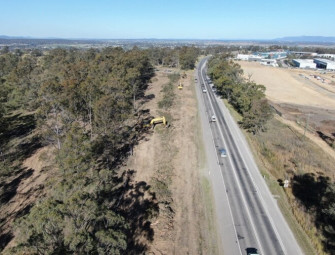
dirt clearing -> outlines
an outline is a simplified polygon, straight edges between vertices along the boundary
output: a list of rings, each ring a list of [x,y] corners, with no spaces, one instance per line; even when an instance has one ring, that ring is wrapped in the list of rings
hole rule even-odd
[[[270,102],[276,109],[281,116],[280,120],[290,125],[302,134],[306,134],[314,141],[325,151],[334,157],[335,139],[335,77],[334,73],[328,73],[315,70],[290,69],[278,68],[260,65],[259,63],[254,62],[238,61],[244,71],[245,77],[251,76],[251,80],[266,87],[266,95]]]
[[[266,86],[266,95],[268,99],[276,103],[283,103],[310,106],[327,109],[335,110],[335,96],[334,85],[329,85],[329,90],[319,87],[314,78],[307,79],[298,74],[309,72],[304,70],[278,68],[261,65],[255,62],[239,61],[238,63],[240,64],[246,76],[251,75],[251,79],[260,84]],[[310,74],[317,74],[317,71],[310,71]]]
[[[140,181],[144,181],[150,184],[156,193],[159,203],[159,215],[151,225],[154,231],[154,239],[150,246],[149,254],[211,254],[209,245],[213,241],[208,239],[208,230],[205,216],[205,210],[202,196],[197,145],[198,141],[197,131],[197,105],[193,81],[193,72],[187,72],[187,78],[182,80],[184,87],[181,91],[177,89],[178,84],[175,84],[175,98],[173,106],[167,111],[158,108],[158,102],[162,99],[163,93],[162,88],[169,80],[166,72],[158,71],[153,83],[151,83],[146,95],[154,94],[151,100],[143,105],[143,109],[150,109],[150,114],[156,117],[165,115],[171,127],[167,128],[158,124],[134,150],[134,155],[130,157],[127,167],[137,170],[136,179]]]

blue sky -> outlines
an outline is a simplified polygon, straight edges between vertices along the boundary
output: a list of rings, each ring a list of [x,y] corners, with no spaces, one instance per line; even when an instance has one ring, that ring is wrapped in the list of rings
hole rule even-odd
[[[75,38],[104,38],[108,39],[119,38],[148,38],[199,39],[271,39],[286,36],[315,35],[326,36],[335,36],[335,0],[229,0],[192,0],[118,0],[91,0],[0,0],[1,11],[0,18],[0,35],[19,36],[46,37]]]

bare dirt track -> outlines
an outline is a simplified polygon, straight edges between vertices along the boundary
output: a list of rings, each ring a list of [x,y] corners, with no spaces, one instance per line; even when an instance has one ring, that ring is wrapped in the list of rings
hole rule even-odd
[[[156,193],[159,201],[159,215],[151,224],[154,231],[154,239],[150,246],[148,254],[208,254],[207,226],[204,214],[205,209],[202,202],[197,141],[197,107],[192,72],[188,72],[188,77],[183,80],[184,90],[177,90],[177,83],[175,87],[175,101],[168,113],[158,108],[157,103],[162,97],[162,86],[168,82],[167,72],[159,71],[151,84],[146,95],[154,94],[154,98],[141,107],[150,109],[150,114],[157,117],[165,113],[171,127],[156,126],[154,130],[149,132],[145,139],[140,142],[134,149],[134,155],[130,157],[127,167],[137,170],[136,178],[150,184]]]
[[[244,71],[246,77],[251,76],[251,80],[266,87],[266,96],[281,115],[280,120],[296,129],[300,133],[305,134],[331,156],[335,158],[335,152],[331,147],[335,147],[335,74],[316,70],[289,69],[285,68],[278,68],[260,65],[259,63],[254,62],[238,61]]]

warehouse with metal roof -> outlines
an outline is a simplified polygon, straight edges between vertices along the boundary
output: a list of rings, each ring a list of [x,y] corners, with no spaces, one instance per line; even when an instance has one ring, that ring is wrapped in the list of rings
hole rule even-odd
[[[313,59],[294,59],[292,60],[295,66],[301,68],[308,68],[315,69],[316,67],[316,63],[314,63]]]
[[[316,58],[318,59],[314,59],[314,63],[316,63],[316,67],[319,68],[330,70],[335,70],[335,61],[332,61],[328,59],[324,59]]]

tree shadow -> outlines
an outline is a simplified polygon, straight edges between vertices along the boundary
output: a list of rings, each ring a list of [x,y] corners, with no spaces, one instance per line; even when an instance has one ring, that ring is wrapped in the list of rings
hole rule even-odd
[[[2,215],[0,219],[0,252],[3,250],[14,237],[12,230],[13,229],[7,230],[9,229],[7,224],[12,220],[14,220],[25,215],[29,213],[30,210],[33,206],[33,204],[29,204],[20,210],[16,211],[15,211],[8,215]]]
[[[36,121],[34,115],[35,114],[24,115],[20,114],[16,114],[16,115],[5,117],[4,118],[1,124],[0,135],[0,139],[1,145],[5,145],[6,144],[12,139],[16,137],[20,137],[25,136],[30,132],[36,128]]]
[[[322,140],[326,142],[329,146],[332,146],[334,142],[335,139],[329,136],[328,136],[322,132],[320,131],[316,131],[316,132]]]
[[[154,94],[151,94],[143,96],[143,98],[141,104],[147,103],[148,102],[155,98],[155,95]]]
[[[42,147],[42,144],[38,136],[28,136],[36,127],[36,122],[34,114],[31,114],[22,116],[22,114],[16,114],[16,115],[5,117],[1,126],[0,135],[0,150],[1,160],[5,160],[9,162],[13,162],[22,159],[24,159],[30,156],[38,149]]]
[[[20,171],[21,173],[20,174],[8,183],[4,184],[2,188],[2,193],[0,197],[0,204],[3,204],[8,202],[16,195],[19,184],[24,180],[28,178],[33,174],[34,170],[25,168],[24,168]]]
[[[9,222],[13,221],[13,220],[25,215],[28,213],[33,205],[29,204],[24,207],[20,209],[16,209],[8,213],[0,215],[0,251],[5,248],[7,244],[11,241],[13,237],[12,230],[9,230]],[[10,203],[13,197],[17,194],[17,190],[19,186],[22,181],[28,178],[33,174],[34,170],[25,168],[22,168],[19,175],[9,182],[4,184],[2,182],[2,193],[0,196],[0,206],[6,203]],[[29,198],[29,195],[26,196]]]
[[[293,193],[296,197],[306,209],[312,217],[314,221],[315,227],[322,232],[323,236],[322,241],[324,251],[329,252],[332,254],[335,249],[335,232],[334,234],[335,221],[334,217],[329,215],[324,209],[329,209],[330,204],[335,202],[333,200],[333,195],[329,193],[329,188],[331,185],[330,178],[320,175],[316,177],[314,173],[308,173],[303,175],[297,175],[293,177],[292,188]]]
[[[127,254],[140,254],[145,253],[148,249],[148,243],[153,241],[154,237],[154,232],[151,226],[151,220],[158,215],[159,211],[158,202],[155,193],[150,190],[150,185],[143,181],[139,182],[134,181],[134,176],[136,172],[133,170],[129,170],[124,172],[121,178],[123,181],[122,187],[119,191],[119,200],[116,204],[116,209],[129,223],[129,228],[127,232],[127,239],[128,243],[127,250]]]
[[[299,199],[299,200],[304,206],[308,210],[313,210],[313,211],[321,207],[322,198],[324,195],[329,184],[329,178],[324,176],[320,176],[316,177],[314,173],[307,173],[302,175],[294,175],[292,183],[292,191],[295,197]]]
[[[12,233],[11,232],[8,232],[0,234],[0,251],[2,251],[13,238],[14,237]]]

